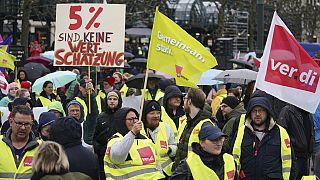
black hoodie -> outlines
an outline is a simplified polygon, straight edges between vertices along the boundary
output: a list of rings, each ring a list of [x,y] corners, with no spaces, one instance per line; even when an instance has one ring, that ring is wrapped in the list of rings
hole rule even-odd
[[[108,140],[109,139],[116,133],[114,126],[115,121],[113,117],[114,117],[114,113],[122,107],[122,100],[120,92],[116,90],[111,90],[113,91],[108,92],[106,96],[104,104],[105,104],[104,112],[100,113],[97,118],[97,122],[93,138],[93,144],[94,152],[97,154],[98,158],[99,167],[100,175],[100,179],[105,179],[103,158],[104,158],[105,153],[106,149]],[[119,98],[118,101],[118,105],[115,109],[111,109],[108,105],[107,100],[107,95],[111,92],[116,92]]]
[[[62,145],[67,155],[70,166],[70,172],[80,172],[85,174],[89,176],[93,179],[99,179],[98,174],[97,160],[93,152],[86,148],[82,146],[81,138],[82,134],[82,129],[81,125],[75,118],[71,117],[64,117],[52,123],[49,130],[50,139]]]
[[[104,110],[104,112],[100,113],[97,118],[97,123],[95,129],[93,140],[93,143],[95,151],[96,153],[96,148],[99,148],[96,146],[105,145],[105,147],[108,140],[112,135],[116,133],[113,127],[114,120],[113,119],[114,113],[122,107],[122,100],[120,92],[116,90],[114,90],[107,93],[105,100],[106,107]],[[115,109],[111,109],[107,104],[107,95],[111,92],[116,92],[119,98],[118,101],[118,105]]]
[[[165,94],[163,98],[163,107],[165,108],[166,112],[169,116],[174,122],[177,128],[179,125],[179,118],[185,114],[183,107],[183,95],[179,88],[177,86],[173,85],[169,86],[165,89]],[[173,109],[170,108],[168,104],[168,100],[172,97],[175,97],[173,96],[177,96],[181,97],[181,103],[179,107],[178,107],[175,116],[173,113]]]

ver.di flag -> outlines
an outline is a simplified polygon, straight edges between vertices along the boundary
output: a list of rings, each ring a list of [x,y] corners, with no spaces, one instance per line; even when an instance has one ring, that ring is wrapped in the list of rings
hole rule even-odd
[[[176,84],[182,86],[197,87],[196,83],[198,82],[203,72],[217,65],[217,62],[215,58],[204,46],[185,31],[179,26],[170,19],[157,10],[159,9],[157,7],[155,14],[154,22],[151,37],[147,66],[148,68],[162,72],[168,74],[172,76],[176,79]]]
[[[275,11],[263,55],[261,59],[261,65],[257,76],[256,87],[282,100],[294,105],[311,113],[314,113],[320,101],[320,85],[319,81],[320,69],[317,64],[301,46]]]
[[[16,57],[6,52],[5,50],[1,49],[0,50],[0,67],[3,67],[8,68],[12,70],[16,69],[15,68],[14,62],[16,58]]]

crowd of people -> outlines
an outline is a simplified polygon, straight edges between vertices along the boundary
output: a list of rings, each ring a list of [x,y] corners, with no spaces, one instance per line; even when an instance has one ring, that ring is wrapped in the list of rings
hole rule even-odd
[[[0,100],[0,107],[7,107],[10,112],[8,119],[2,123],[0,141],[0,179],[30,179],[34,180],[57,179],[99,180],[104,179],[187,179],[255,179],[259,180],[272,179],[296,180],[320,177],[319,161],[320,157],[320,107],[315,114],[311,114],[291,104],[286,103],[260,90],[254,90],[254,81],[246,85],[238,84],[226,84],[197,88],[178,87],[172,79],[148,80],[140,119],[140,112],[134,107],[123,107],[123,97],[141,95],[141,90],[128,87],[125,82],[134,75],[117,71],[103,75],[100,85],[93,83],[86,73],[76,69],[72,70],[78,77],[63,88],[55,89],[52,81],[46,81],[43,85],[43,91],[39,93],[31,93],[32,82],[28,81],[28,75],[22,68],[18,72],[16,80],[8,85],[9,93]],[[47,107],[36,120],[32,110],[37,107]],[[309,176],[311,169],[316,176]]]

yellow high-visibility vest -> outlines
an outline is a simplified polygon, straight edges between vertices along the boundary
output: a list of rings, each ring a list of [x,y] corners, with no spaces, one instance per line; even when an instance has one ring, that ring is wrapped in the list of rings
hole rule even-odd
[[[154,100],[159,101],[164,95],[164,94],[159,88],[156,93],[155,99]],[[149,91],[147,90],[149,89],[146,89],[145,96],[145,100],[153,100],[152,97]]]
[[[301,180],[315,180],[318,178],[314,175],[309,175],[311,176],[303,176]]]
[[[174,122],[166,112],[165,108],[162,105],[161,108],[161,119],[164,123],[165,122],[171,126],[175,135],[177,140],[178,140],[178,130]],[[184,115],[180,117],[179,120],[179,128],[183,122],[186,121],[187,118],[186,115]]]
[[[215,172],[211,169],[206,166],[202,161],[199,155],[198,155],[192,151],[188,154],[187,160],[186,161],[189,167],[192,174],[193,179],[210,180],[219,180],[219,178]],[[234,179],[235,175],[235,169],[236,171],[234,160],[232,156],[226,153],[224,155],[223,153],[224,169],[224,180]]]
[[[289,136],[284,128],[278,125],[276,126],[278,126],[280,130],[281,146],[281,153],[282,167],[282,171],[283,179],[285,180],[289,180],[292,162],[291,157],[291,153],[290,140]],[[232,153],[234,158],[237,165],[237,172],[239,173],[241,169],[240,156],[241,158],[241,147],[244,134],[246,126],[242,126],[238,128],[237,138],[236,136],[236,138]]]
[[[0,137],[0,150],[1,148],[0,155],[0,179],[7,180],[24,179],[26,180],[31,178],[32,174],[32,162],[33,158],[39,147],[40,146],[38,146],[33,149],[26,152],[23,157],[17,169],[15,161],[11,148],[2,140],[3,136],[2,134]],[[38,143],[41,144],[41,140],[38,140]]]
[[[51,99],[45,98],[47,97],[40,96],[39,98],[41,102],[43,107],[47,107],[49,104],[50,103],[56,101],[55,99],[49,100]]]
[[[128,88],[126,84],[123,84],[123,85],[120,90],[121,95],[122,97],[126,97],[127,92],[129,88]]]
[[[159,153],[161,166],[164,172],[169,176],[173,175],[172,174],[172,171],[171,171],[173,163],[168,154],[169,149],[168,138],[166,132],[166,128],[165,123],[161,122],[160,122],[158,127],[159,129],[155,143],[155,148],[156,146],[157,153]]]
[[[79,102],[83,107],[84,111],[84,121],[85,121],[88,114],[88,108],[84,100],[79,97],[75,97],[75,100]],[[99,95],[97,95],[96,98],[96,100],[98,108],[99,113],[103,112],[102,111],[101,104],[101,99]]]
[[[123,139],[123,137],[120,133],[116,133],[117,138],[113,138],[108,142],[107,147],[106,153],[104,159],[104,167],[106,179],[123,179],[140,180],[142,179],[147,180],[151,180],[164,178],[161,169],[157,169],[157,163],[159,162],[159,158],[157,155],[155,146],[149,138],[145,139],[135,139],[129,152],[131,159],[121,164],[114,164],[110,159],[110,150],[114,142],[119,141]]]
[[[98,95],[103,99],[107,98],[106,97],[106,94],[103,90],[99,90]]]
[[[189,139],[188,146],[188,151],[190,152],[192,151],[192,147],[191,146],[193,142],[199,142],[199,138],[198,136],[200,129],[201,131],[202,126],[204,123],[209,122],[214,126],[214,125],[210,119],[206,119],[202,120],[196,125],[192,131],[192,132]]]
[[[238,128],[244,125],[245,123],[245,118],[246,114],[242,114],[240,117],[240,119],[239,123]]]

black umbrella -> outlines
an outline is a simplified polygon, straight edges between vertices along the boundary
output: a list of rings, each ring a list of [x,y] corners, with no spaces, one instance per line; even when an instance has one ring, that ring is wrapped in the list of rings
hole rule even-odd
[[[48,73],[50,73],[50,70],[47,68],[42,64],[38,63],[31,62],[29,63],[24,65],[24,70],[26,71],[29,81],[33,82],[37,79],[43,76]]]
[[[254,66],[250,63],[246,61],[233,59],[230,59],[228,62],[236,64],[244,68],[246,68],[252,70]]]
[[[135,57],[132,53],[128,52],[124,52],[124,55],[125,59],[133,59]]]
[[[143,58],[136,58],[131,60],[127,63],[131,66],[140,67],[141,67],[145,68],[147,63],[147,59]]]
[[[136,75],[130,78],[126,81],[126,85],[129,87],[140,89],[143,89],[144,84],[145,74],[140,74]],[[164,78],[163,76],[151,73],[149,73],[148,78],[148,80],[154,80],[159,81],[159,80]]]

